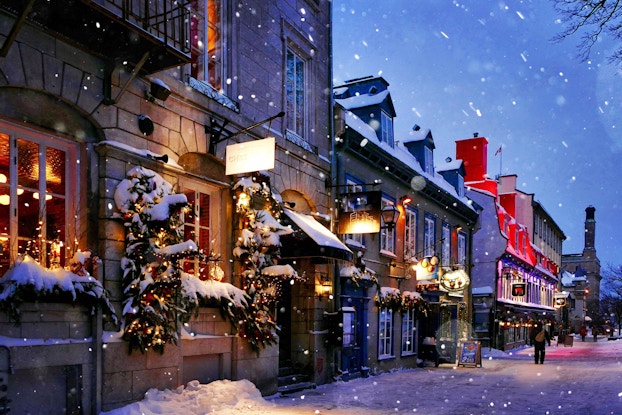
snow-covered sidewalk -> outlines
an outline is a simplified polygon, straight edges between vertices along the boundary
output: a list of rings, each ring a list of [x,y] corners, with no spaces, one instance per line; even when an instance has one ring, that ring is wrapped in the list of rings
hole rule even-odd
[[[203,385],[193,382],[175,391],[150,391],[143,401],[104,414],[109,415],[131,415],[176,414],[192,415],[217,414],[249,414],[257,415],[280,414],[298,415],[307,414],[374,415],[402,412],[421,414],[518,414],[582,414],[622,414],[622,341],[607,341],[604,337],[595,343],[591,341],[581,342],[579,337],[571,347],[557,346],[555,342],[548,348],[545,365],[534,365],[533,360],[533,348],[528,346],[508,353],[486,348],[482,349],[482,367],[468,368],[445,364],[436,368],[410,369],[344,382],[337,382],[292,395],[263,398],[249,381],[218,381]]]

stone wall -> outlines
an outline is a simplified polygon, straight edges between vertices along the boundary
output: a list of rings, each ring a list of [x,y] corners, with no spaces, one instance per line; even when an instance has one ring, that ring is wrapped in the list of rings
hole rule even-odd
[[[23,303],[20,307],[22,318],[21,325],[15,326],[6,315],[0,315],[0,335],[4,336],[2,345],[8,348],[7,359],[0,359],[0,371],[7,371],[8,387],[7,391],[11,412],[16,414],[37,413],[45,406],[47,414],[59,414],[92,412],[94,399],[94,372],[96,356],[93,352],[92,324],[89,311],[83,307],[60,303]]]

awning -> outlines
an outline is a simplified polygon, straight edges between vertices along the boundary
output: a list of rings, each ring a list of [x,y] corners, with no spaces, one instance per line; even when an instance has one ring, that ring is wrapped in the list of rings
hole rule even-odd
[[[284,209],[284,214],[281,219],[283,224],[290,225],[295,232],[291,234],[281,236],[281,256],[284,258],[297,258],[324,257],[352,261],[353,254],[351,250],[323,225],[311,216],[293,211],[289,209]]]

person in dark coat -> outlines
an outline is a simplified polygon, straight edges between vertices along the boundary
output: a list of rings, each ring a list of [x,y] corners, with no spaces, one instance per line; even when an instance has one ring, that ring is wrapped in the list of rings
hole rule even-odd
[[[538,322],[533,325],[530,335],[530,338],[534,347],[534,356],[535,364],[543,364],[545,357],[545,343],[548,343],[549,347],[551,344],[551,338],[543,323]]]

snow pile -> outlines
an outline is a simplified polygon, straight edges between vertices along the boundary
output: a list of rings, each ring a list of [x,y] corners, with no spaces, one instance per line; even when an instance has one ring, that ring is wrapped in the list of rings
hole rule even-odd
[[[143,401],[133,403],[121,408],[106,412],[102,412],[101,415],[144,415],[167,414],[202,415],[209,413],[244,413],[248,414],[269,413],[274,404],[270,403],[263,399],[258,389],[248,380],[235,381],[223,380],[215,381],[208,384],[202,384],[194,380],[187,384],[185,388],[181,386],[175,390],[161,390],[151,389],[146,393]]]
[[[182,272],[181,277],[183,296],[188,298],[193,303],[199,304],[199,297],[206,299],[211,299],[223,300],[234,305],[236,307],[247,307],[247,295],[243,290],[238,288],[231,284],[212,280],[202,280],[192,275]]]

